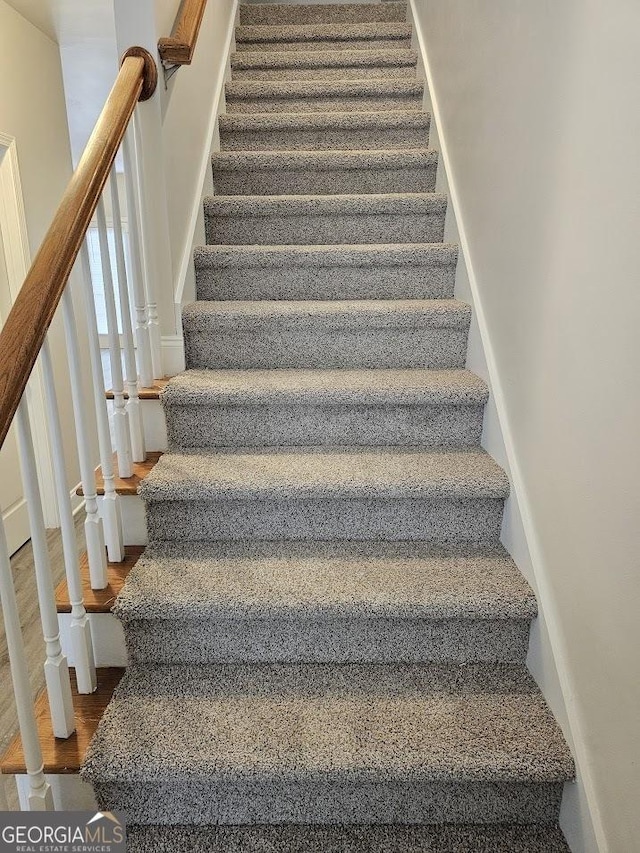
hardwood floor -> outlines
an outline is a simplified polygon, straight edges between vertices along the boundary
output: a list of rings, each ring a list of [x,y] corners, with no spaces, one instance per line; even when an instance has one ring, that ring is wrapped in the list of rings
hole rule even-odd
[[[78,773],[85,756],[89,744],[116,687],[124,672],[122,668],[98,668],[98,690],[92,694],[78,695],[73,670],[71,675],[76,726],[76,732],[67,739],[57,739],[53,733],[46,692],[42,692],[38,697],[35,708],[37,725],[43,752],[44,772],[55,774],[69,774]],[[20,736],[15,736],[2,760],[2,771],[7,774],[24,773],[26,769]]]
[[[109,613],[116,598],[120,592],[129,573],[141,555],[144,550],[144,546],[126,546],[124,562],[117,563],[108,562],[107,567],[108,584],[105,589],[95,590],[91,589],[88,559],[86,553],[81,557],[80,567],[83,589],[83,599],[87,613]],[[71,605],[66,580],[64,578],[56,589],[56,604],[58,613],[71,613]]]
[[[32,690],[34,698],[44,685],[43,665],[45,653],[39,614],[31,544],[27,543],[12,557],[11,561]],[[4,627],[0,613],[0,750],[3,754],[18,730]],[[47,533],[54,585],[62,580],[64,572],[61,538],[58,529]],[[83,533],[84,511],[80,511],[76,517],[76,537],[79,555],[84,551]],[[4,780],[10,809],[18,808],[15,787],[8,780]]]
[[[115,452],[113,458],[113,467],[116,474],[114,478],[114,484],[116,493],[120,495],[137,495],[139,484],[149,473],[162,455],[162,451],[147,451],[147,459],[143,462],[137,462],[133,463],[133,476],[123,479],[117,476],[117,457]],[[99,466],[96,470],[96,486],[98,495],[104,495],[104,480],[101,469]],[[82,496],[84,493],[81,485],[79,485],[76,491],[77,496]]]

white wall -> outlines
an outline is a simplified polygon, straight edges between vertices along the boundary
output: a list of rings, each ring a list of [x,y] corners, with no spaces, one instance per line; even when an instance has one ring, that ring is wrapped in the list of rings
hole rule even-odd
[[[15,138],[17,149],[29,244],[33,258],[50,224],[71,175],[71,161],[65,103],[58,46],[5,2],[0,0],[0,131]],[[79,478],[64,339],[59,316],[54,322],[50,336],[64,437],[69,487],[78,483]],[[81,303],[78,299],[77,315],[82,322]]]
[[[561,683],[575,749],[601,852],[630,853],[640,845],[640,449],[638,441],[640,417],[640,289],[637,280],[640,263],[640,112],[638,105],[640,6],[631,0],[566,0],[561,4],[544,0],[414,0],[426,45],[449,167],[449,179],[457,198],[471,275],[476,287],[494,393],[531,552],[533,571]],[[581,794],[570,795],[563,821],[575,849],[595,849],[579,813],[587,806]]]

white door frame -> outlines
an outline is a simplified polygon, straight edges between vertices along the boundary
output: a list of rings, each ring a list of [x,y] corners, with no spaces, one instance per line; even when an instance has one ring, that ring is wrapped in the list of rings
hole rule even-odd
[[[31,265],[30,251],[18,161],[16,138],[0,132],[0,228],[5,253],[11,303],[15,300]],[[57,527],[59,523],[55,495],[55,487],[48,432],[42,371],[38,361],[32,373],[27,390],[31,426],[45,523],[46,527]]]

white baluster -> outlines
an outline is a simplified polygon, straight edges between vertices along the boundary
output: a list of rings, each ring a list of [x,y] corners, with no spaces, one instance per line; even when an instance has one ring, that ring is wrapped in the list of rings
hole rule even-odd
[[[125,181],[132,268],[132,296],[136,314],[136,335],[139,372],[141,387],[151,387],[153,383],[153,374],[150,337],[143,272],[141,239],[140,232],[138,195],[136,185],[132,137],[133,130],[131,126],[125,135],[122,148],[125,168]]]
[[[111,170],[110,181],[112,209],[116,254],[118,288],[120,301],[128,398],[127,410],[131,435],[131,453],[134,461],[141,462],[145,460],[146,454],[142,415],[139,397],[137,369],[132,324],[124,246],[121,212],[115,165]]]
[[[46,339],[41,352],[47,410],[49,432],[52,448],[52,458],[57,499],[59,512],[65,571],[71,606],[71,617],[70,634],[74,660],[78,693],[85,694],[94,692],[97,687],[97,681],[90,622],[84,607],[81,576],[75,534],[75,529],[67,480],[63,441],[54,381],[53,369],[48,341]],[[104,543],[101,552],[104,554]]]
[[[73,704],[68,664],[61,647],[54,589],[46,540],[46,534],[26,400],[23,398],[17,410],[16,421],[22,471],[30,525],[32,547],[40,614],[46,649],[44,669],[53,730],[56,737],[65,738],[70,736],[75,729]]]
[[[96,479],[88,441],[88,428],[84,410],[85,401],[83,390],[80,356],[76,330],[73,305],[68,284],[62,298],[62,306],[71,382],[72,401],[76,431],[76,439],[86,514],[84,527],[91,583],[92,588],[101,589],[107,587],[107,562],[103,524],[98,509]]]
[[[93,389],[98,432],[101,467],[104,486],[104,495],[101,508],[108,556],[111,562],[121,562],[125,556],[119,498],[115,489],[112,451],[101,359],[96,313],[87,246],[84,242],[80,252],[86,316]],[[92,588],[97,589],[106,587],[106,572],[103,586],[94,586],[92,578]]]
[[[149,326],[152,366],[154,379],[161,379],[165,375],[162,368],[161,345],[161,335],[157,307],[157,284],[153,268],[147,256],[143,271],[145,286],[147,311]],[[144,166],[140,154],[143,150],[140,127],[135,112],[132,120],[135,143],[137,174],[140,192],[139,199],[143,200],[148,197],[145,188],[145,177]],[[141,204],[139,212],[140,216],[141,232],[143,236],[143,245],[149,246],[144,241],[145,228],[147,221]]]
[[[114,286],[110,257],[104,201],[101,196],[97,206],[97,220],[106,310],[113,395],[114,399],[114,421],[115,442],[119,477],[124,478],[132,477],[133,472],[131,454],[131,444],[128,415],[125,404],[121,349],[120,344]]]
[[[26,657],[20,625],[20,621],[3,523],[0,516],[0,596],[18,720],[29,785],[28,801],[30,810],[53,810],[53,798],[50,786],[43,773],[43,758],[38,735]]]

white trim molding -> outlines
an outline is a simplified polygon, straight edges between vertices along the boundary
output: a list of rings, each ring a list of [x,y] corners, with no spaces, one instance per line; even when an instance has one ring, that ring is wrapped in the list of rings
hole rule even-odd
[[[31,260],[18,159],[16,138],[0,132],[0,231],[4,245],[11,302],[17,297],[31,264]],[[46,422],[43,379],[40,364],[36,362],[26,393],[29,407],[44,517],[46,527],[58,527],[58,516],[55,497],[54,475],[51,459],[49,438]]]

